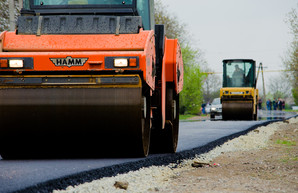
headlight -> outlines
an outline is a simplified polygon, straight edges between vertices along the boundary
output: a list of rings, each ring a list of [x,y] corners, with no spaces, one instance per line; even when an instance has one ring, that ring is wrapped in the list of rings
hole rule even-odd
[[[216,108],[215,107],[211,107],[211,111],[216,111]]]
[[[23,60],[19,59],[11,59],[13,60],[9,60],[9,67],[12,68],[23,68]]]
[[[118,59],[114,59],[114,67],[127,67],[128,65],[128,59],[124,58],[116,58]]]

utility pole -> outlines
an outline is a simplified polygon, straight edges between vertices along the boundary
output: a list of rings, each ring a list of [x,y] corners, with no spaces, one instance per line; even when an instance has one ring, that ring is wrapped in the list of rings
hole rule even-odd
[[[266,100],[266,96],[265,87],[264,76],[264,72],[262,63],[260,63],[261,66],[262,76],[263,90],[263,94],[265,102]]]
[[[262,63],[259,64],[259,65],[256,81],[256,85],[257,83],[257,82],[259,75],[260,70],[262,72],[262,76],[263,90],[263,101],[266,101],[266,96],[265,87],[264,76],[264,72]]]
[[[15,29],[15,19],[14,15],[15,16],[14,12],[15,12],[14,0],[9,0],[9,15],[10,27],[10,31],[14,31]]]

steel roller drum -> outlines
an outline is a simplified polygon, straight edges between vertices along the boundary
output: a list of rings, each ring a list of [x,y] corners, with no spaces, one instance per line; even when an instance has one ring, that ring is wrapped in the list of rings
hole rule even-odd
[[[144,100],[142,96],[142,87],[121,85],[120,87],[114,86],[95,88],[86,86],[67,88],[63,87],[37,88],[12,88],[0,89],[0,120],[1,124],[0,133],[0,153],[14,157],[14,155],[24,157],[47,157],[88,156],[92,155],[97,156],[115,156],[131,154],[133,155],[141,151],[139,147],[142,147],[142,133],[144,124],[143,115]]]
[[[222,104],[222,116],[224,120],[253,120],[253,105],[252,101],[223,101]]]

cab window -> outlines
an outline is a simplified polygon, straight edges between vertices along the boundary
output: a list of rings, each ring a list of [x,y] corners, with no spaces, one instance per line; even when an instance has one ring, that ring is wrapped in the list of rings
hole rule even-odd
[[[34,0],[34,5],[71,5],[132,5],[132,1],[134,0]]]
[[[254,81],[254,71],[253,64],[252,62],[242,61],[229,61],[224,64],[225,69],[224,70],[224,87],[253,87]]]
[[[145,30],[149,30],[154,28],[154,1],[150,0],[137,0],[137,9],[138,13],[142,18],[143,26]]]

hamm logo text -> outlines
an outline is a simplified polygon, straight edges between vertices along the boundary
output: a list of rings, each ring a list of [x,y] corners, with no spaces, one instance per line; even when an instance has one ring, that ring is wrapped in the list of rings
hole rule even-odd
[[[76,66],[83,66],[86,62],[89,59],[87,58],[73,58],[69,56],[65,58],[50,58],[50,59],[53,63],[55,66],[59,66],[61,67],[65,66],[69,67]]]

